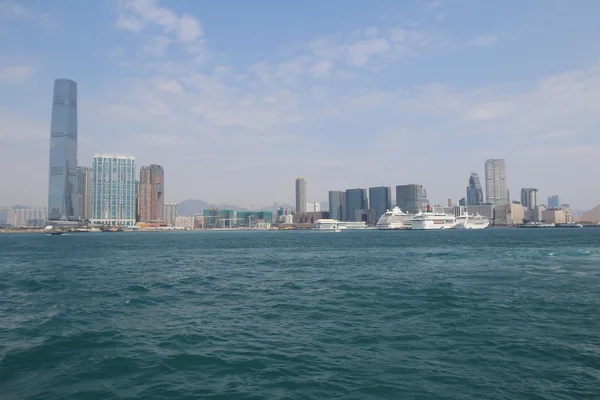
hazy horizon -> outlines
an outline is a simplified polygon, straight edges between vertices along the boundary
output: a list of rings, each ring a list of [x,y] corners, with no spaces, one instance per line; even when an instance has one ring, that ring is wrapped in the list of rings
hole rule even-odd
[[[419,183],[425,187],[432,204],[465,198],[470,172],[478,173],[485,188],[484,160],[505,158],[511,200],[520,200],[520,188],[538,187],[540,204],[553,194],[576,209],[590,209],[600,202],[600,189],[589,172],[600,171],[600,54],[598,50],[600,1],[528,1],[479,2],[474,0],[422,1],[348,1],[285,3],[265,0],[254,2],[218,2],[131,0],[88,2],[69,0],[58,2],[0,0],[0,32],[4,45],[0,60],[0,168],[0,203],[46,206],[53,83],[56,78],[70,78],[78,83],[78,165],[91,166],[93,153],[123,153],[135,156],[138,176],[141,165],[158,164],[164,166],[166,202],[199,199],[207,202],[262,207],[276,202],[294,204],[295,178],[305,177],[308,203],[327,201],[328,191]]]

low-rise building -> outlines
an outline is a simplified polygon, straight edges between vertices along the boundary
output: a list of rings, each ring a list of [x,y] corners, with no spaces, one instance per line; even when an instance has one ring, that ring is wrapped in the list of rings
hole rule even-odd
[[[541,221],[548,223],[553,223],[558,224],[570,222],[567,218],[567,214],[563,210],[557,209],[546,210],[541,212]]]
[[[514,226],[518,224],[522,224],[525,216],[525,211],[524,207],[519,204],[513,204],[502,205],[498,205],[494,207],[494,224],[498,226]]]

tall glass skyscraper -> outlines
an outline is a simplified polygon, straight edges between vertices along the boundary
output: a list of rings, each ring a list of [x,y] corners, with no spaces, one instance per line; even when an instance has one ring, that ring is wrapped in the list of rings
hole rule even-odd
[[[110,226],[123,226],[134,225],[136,221],[136,198],[135,187],[136,183],[135,168],[135,157],[109,154],[96,154],[93,161],[92,170],[92,222]]]
[[[55,221],[74,221],[78,219],[77,212],[77,204],[78,200],[77,185],[77,86],[74,81],[66,79],[56,79],[54,83],[52,116],[51,117],[51,127],[49,169],[48,204],[48,220]]]
[[[400,185],[396,186],[396,200],[398,207],[400,207],[402,211],[413,214],[417,213],[420,211],[426,211],[422,209],[425,204],[423,202],[423,194],[427,195],[423,191],[423,186],[419,184],[409,184],[407,185]]]
[[[506,205],[509,203],[506,176],[506,165],[504,159],[490,159],[485,162],[486,197],[486,202],[498,205]]]
[[[346,217],[347,221],[356,221],[360,220],[356,217],[356,211],[366,210],[368,209],[368,205],[367,190],[365,189],[360,188],[356,189],[350,189],[346,190]]]
[[[329,214],[330,218],[342,221],[346,219],[346,193],[343,191],[329,191]]]
[[[481,183],[477,173],[471,173],[469,180],[469,185],[467,188],[467,195],[466,197],[467,205],[482,205],[484,202],[483,195],[483,191]]]
[[[381,216],[388,210],[392,209],[391,200],[391,187],[373,187],[369,189],[369,208],[374,210],[375,214],[375,220],[378,221]]]

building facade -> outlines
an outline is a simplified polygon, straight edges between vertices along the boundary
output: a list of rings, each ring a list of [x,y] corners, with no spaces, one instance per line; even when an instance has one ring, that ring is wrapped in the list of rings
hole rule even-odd
[[[319,212],[321,211],[321,207],[320,203],[316,202],[314,203],[306,203],[306,207],[305,208],[306,212]]]
[[[525,211],[525,220],[538,222],[542,219],[541,212],[539,206],[537,192],[538,194],[538,189],[530,188],[522,188],[521,191],[521,204]]]
[[[490,159],[485,162],[486,198],[486,203],[489,203],[497,205],[504,205],[509,204],[509,199],[506,178],[506,167],[504,159]]]
[[[555,195],[548,197],[548,209],[557,209],[561,208],[560,201],[560,199],[558,195]]]
[[[407,185],[402,185],[396,186],[396,202],[398,206],[403,211],[408,213],[415,214],[422,210],[423,204],[423,186],[419,184],[409,184]]]
[[[369,208],[373,210],[374,214],[373,219],[376,221],[387,211],[392,209],[391,192],[391,187],[373,187],[369,189]]]
[[[343,191],[329,191],[329,208],[330,218],[340,221],[346,221],[346,193]]]
[[[149,165],[141,167],[138,194],[138,205],[139,221],[144,222],[164,221],[164,171],[162,166],[158,165]]]
[[[92,215],[91,222],[103,225],[119,227],[134,225],[136,221],[135,186],[136,177],[135,164],[135,158],[131,156],[108,154],[96,154],[93,159],[92,172]]]
[[[176,203],[166,203],[164,206],[164,213],[163,213],[165,221],[167,224],[167,226],[175,226],[177,217],[178,215],[178,204]]]
[[[49,160],[48,212],[48,219],[55,221],[74,221],[78,220],[77,210],[77,86],[74,81],[66,79],[56,79],[54,83],[53,102],[51,121],[50,153]]]
[[[300,177],[297,178],[295,183],[296,207],[296,212],[306,212],[306,182],[304,178]]]
[[[480,205],[484,203],[483,190],[479,177],[477,173],[471,173],[469,180],[469,184],[467,188],[466,197],[467,205],[471,206]]]
[[[77,213],[78,219],[82,221],[89,220],[92,218],[92,170],[90,167],[78,166],[77,171],[78,182],[77,189]]]
[[[356,210],[368,210],[368,206],[367,189],[358,188],[356,189],[350,189],[346,190],[346,221],[357,221],[356,216]]]
[[[524,208],[520,204],[516,204],[512,204],[504,205],[499,205],[494,207],[494,224],[500,226],[514,226],[523,223],[524,219]]]

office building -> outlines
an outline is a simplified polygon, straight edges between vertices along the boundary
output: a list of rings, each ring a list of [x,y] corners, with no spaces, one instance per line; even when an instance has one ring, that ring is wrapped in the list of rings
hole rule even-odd
[[[164,219],[167,224],[167,226],[175,226],[177,217],[178,215],[178,205],[179,204],[171,202],[173,203],[165,203],[164,206]]]
[[[49,160],[48,212],[48,219],[54,221],[74,221],[78,220],[77,211],[77,104],[77,86],[74,81],[66,79],[56,79],[54,83],[53,102],[51,121],[50,153]]]
[[[558,195],[555,195],[548,197],[548,209],[557,209],[561,208],[560,201],[560,199]]]
[[[306,212],[306,182],[304,178],[300,177],[296,179],[295,186],[296,192],[295,190],[296,198],[296,212]]]
[[[406,185],[402,185],[396,186],[396,201],[399,208],[403,211],[408,213],[415,214],[422,210],[424,205],[423,198],[423,194],[427,194],[423,190],[423,186],[419,184],[410,184]]]
[[[471,173],[469,180],[469,184],[467,188],[466,197],[467,205],[472,206],[484,204],[483,189],[479,178],[477,173]]]
[[[321,207],[320,203],[316,202],[314,203],[306,203],[306,207],[305,208],[306,212],[319,212],[321,211]]]
[[[521,191],[521,204],[525,211],[525,219],[529,221],[535,221],[537,222],[541,220],[541,212],[539,206],[537,197],[538,189],[530,188],[522,188]]]
[[[463,206],[463,207],[467,205],[467,202],[465,198],[461,198],[460,200],[459,198],[459,206]]]
[[[498,226],[512,226],[523,223],[525,214],[524,209],[521,204],[513,203],[506,205],[498,205],[494,207],[494,224]]]
[[[164,171],[162,166],[158,165],[148,165],[142,167],[140,171],[139,189],[138,196],[138,205],[139,221],[144,222],[151,222],[164,221]]]
[[[489,203],[497,205],[502,205],[509,204],[509,198],[506,179],[506,168],[505,161],[501,159],[490,159],[485,162],[486,198],[486,203]]]
[[[93,159],[92,172],[92,222],[98,224],[117,227],[134,225],[136,221],[135,208],[135,183],[136,179],[135,158],[131,156],[108,154],[96,154]]]
[[[329,191],[329,208],[330,218],[340,221],[346,221],[346,193],[343,191]]]
[[[382,215],[387,211],[392,209],[391,194],[391,187],[373,187],[369,189],[369,209],[374,210],[374,215],[373,219],[377,222]]]
[[[356,189],[350,189],[346,190],[346,221],[359,221],[356,216],[357,210],[361,216],[364,210],[368,210],[368,206],[367,189],[358,188]]]
[[[78,182],[77,187],[77,216],[80,221],[90,220],[92,216],[92,170],[90,167],[78,166],[77,171]]]

